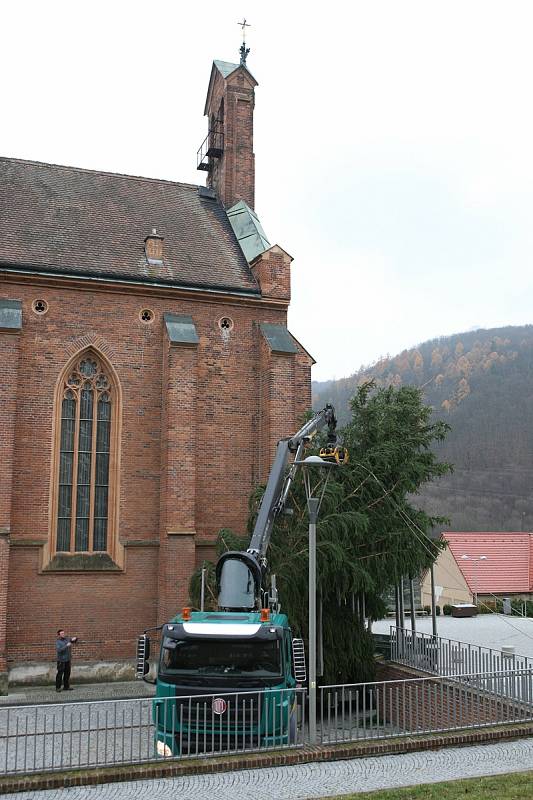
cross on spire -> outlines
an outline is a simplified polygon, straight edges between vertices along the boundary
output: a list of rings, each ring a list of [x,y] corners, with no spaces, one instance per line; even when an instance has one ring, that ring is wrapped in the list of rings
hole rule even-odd
[[[245,66],[246,64],[246,59],[250,51],[250,48],[246,48],[245,35],[245,28],[251,26],[246,20],[243,16],[243,21],[236,24],[241,26],[242,31],[243,41],[239,51],[240,53],[240,65]]]

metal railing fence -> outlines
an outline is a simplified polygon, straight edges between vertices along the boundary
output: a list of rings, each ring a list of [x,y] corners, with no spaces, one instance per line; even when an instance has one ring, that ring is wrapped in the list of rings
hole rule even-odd
[[[277,690],[260,689],[249,692],[43,705],[2,707],[0,711],[0,773],[8,775],[141,763],[151,761],[301,747],[308,742],[305,689]],[[318,742],[327,744],[474,728],[533,720],[533,667],[523,669],[487,671],[449,676],[435,675],[424,677],[319,687]]]
[[[21,774],[138,763],[157,760],[250,752],[263,750],[301,747],[304,742],[305,714],[304,689],[264,689],[248,692],[172,697],[7,707],[0,708],[0,774]]]
[[[390,626],[390,660],[402,664],[427,672],[450,677],[458,677],[465,673],[477,673],[533,669],[533,659],[525,656],[505,653],[485,646],[466,643],[441,637]]]
[[[533,720],[533,669],[463,674],[452,678],[443,676],[321,687],[320,701],[319,742],[327,744],[474,728]]]

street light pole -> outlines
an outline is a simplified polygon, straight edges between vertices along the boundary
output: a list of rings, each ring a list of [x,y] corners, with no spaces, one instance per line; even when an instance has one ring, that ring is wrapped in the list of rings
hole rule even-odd
[[[431,595],[431,604],[432,624],[432,628],[433,636],[436,640],[437,636],[436,604],[435,580],[434,567],[433,562],[430,566],[430,573]]]
[[[316,744],[316,655],[317,648],[316,633],[316,526],[319,504],[319,498],[309,497],[308,502],[309,524],[309,596],[308,600],[309,606],[309,733],[311,746]]]
[[[473,604],[477,607],[478,602],[477,579],[477,570],[476,565],[477,561],[482,561],[487,559],[487,555],[481,555],[477,558],[475,557],[471,557],[467,554],[464,554],[461,556],[462,560],[467,560],[471,559],[473,562],[473,567],[472,571],[473,579]]]
[[[302,467],[302,471],[308,508],[309,522],[309,590],[308,602],[309,607],[309,737],[311,746],[316,744],[317,736],[316,702],[317,692],[317,634],[316,625],[317,619],[316,606],[316,528],[318,515],[321,503],[323,499],[331,468],[339,465],[335,462],[327,461],[319,456],[308,456],[305,460],[293,462],[297,465]],[[322,470],[316,468],[326,468],[325,474]],[[311,478],[313,473],[316,479]]]
[[[475,604],[477,608],[478,601],[477,580],[477,573],[476,571],[475,590]],[[480,555],[478,561],[482,561],[487,559],[487,555]]]

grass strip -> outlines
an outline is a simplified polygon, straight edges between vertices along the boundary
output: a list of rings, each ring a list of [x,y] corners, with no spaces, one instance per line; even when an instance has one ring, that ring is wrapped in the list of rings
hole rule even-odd
[[[334,796],[338,800],[462,800],[466,798],[470,800],[531,800],[533,796],[533,771],[528,771],[485,777],[479,777],[438,783],[424,784],[416,786]],[[331,795],[320,800],[331,800]]]

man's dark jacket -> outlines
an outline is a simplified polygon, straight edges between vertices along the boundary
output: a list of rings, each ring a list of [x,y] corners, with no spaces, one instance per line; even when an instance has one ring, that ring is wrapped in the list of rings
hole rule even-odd
[[[56,642],[57,662],[67,662],[71,660],[71,647],[68,647],[68,645],[71,641],[71,637],[66,637],[62,638],[58,638]]]

